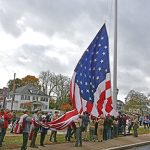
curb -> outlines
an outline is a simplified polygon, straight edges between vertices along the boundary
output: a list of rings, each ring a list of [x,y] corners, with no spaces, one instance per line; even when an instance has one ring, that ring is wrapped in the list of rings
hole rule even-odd
[[[103,150],[123,150],[135,147],[144,146],[150,144],[150,141],[143,141],[145,142],[136,143],[122,146],[116,147],[105,149]]]

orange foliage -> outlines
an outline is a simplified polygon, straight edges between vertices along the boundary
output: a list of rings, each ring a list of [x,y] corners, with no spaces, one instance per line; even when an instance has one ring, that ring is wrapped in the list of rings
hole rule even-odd
[[[72,107],[69,103],[65,103],[61,105],[60,109],[63,111],[68,111],[72,109]]]

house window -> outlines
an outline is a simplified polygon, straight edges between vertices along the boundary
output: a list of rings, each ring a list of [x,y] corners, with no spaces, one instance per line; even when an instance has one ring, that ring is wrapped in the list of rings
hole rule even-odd
[[[27,97],[26,94],[24,99],[27,100]]]
[[[40,101],[43,101],[43,97],[42,98],[41,96]]]
[[[38,101],[38,97],[36,97],[37,102]]]
[[[35,100],[35,96],[34,97],[33,95],[32,100]]]
[[[46,98],[46,102],[48,102],[48,98]]]
[[[21,100],[24,100],[24,95],[21,95]]]
[[[28,96],[28,100],[30,100],[30,96]]]

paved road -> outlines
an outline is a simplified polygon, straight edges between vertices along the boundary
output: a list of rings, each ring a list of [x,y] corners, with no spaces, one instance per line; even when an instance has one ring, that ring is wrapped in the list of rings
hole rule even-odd
[[[135,148],[129,149],[127,150],[150,150],[150,145],[146,146],[138,147]]]

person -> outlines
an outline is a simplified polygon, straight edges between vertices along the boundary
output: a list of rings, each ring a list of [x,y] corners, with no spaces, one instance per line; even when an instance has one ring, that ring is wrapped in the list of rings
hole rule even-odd
[[[40,131],[41,135],[40,133],[40,146],[43,146],[44,148],[44,143],[45,137],[47,133],[48,129],[41,126]],[[42,115],[42,121],[43,123],[47,123],[47,120],[46,115]]]
[[[91,141],[95,141],[95,118],[92,116],[91,115],[89,126],[89,140]]]
[[[12,120],[12,115],[9,110],[5,109],[7,110],[3,110],[3,108],[0,113],[0,117],[3,121],[3,124],[1,125],[0,138],[0,147],[2,147],[2,143],[4,139],[6,132],[6,131],[8,127],[8,122],[11,118]]]
[[[66,142],[70,142],[71,135],[72,127],[71,129],[71,124],[67,127],[67,131],[65,136],[65,140]]]
[[[82,122],[82,117],[80,114],[79,117],[76,121],[75,119],[76,131],[76,136],[75,143],[75,147],[82,146],[82,132],[81,128]]]
[[[19,122],[17,123],[21,124],[23,132],[23,144],[22,142],[21,150],[26,150],[27,148],[28,139],[30,131],[30,127],[32,118],[29,116],[29,111],[27,110],[25,111],[24,112],[24,113],[20,118]]]
[[[53,128],[51,128],[51,133],[49,141],[52,141],[52,137],[54,142],[57,142],[57,130]],[[57,120],[59,116],[59,112],[57,111],[55,111],[54,115],[51,120],[52,121],[56,120],[56,118]]]
[[[138,129],[139,127],[138,122],[138,118],[135,114],[133,122],[133,135],[134,137],[138,137]]]
[[[106,138],[107,140],[112,138],[112,134],[111,129],[113,121],[112,117],[111,117],[109,113],[106,117],[105,122],[106,120]]]
[[[38,121],[39,123],[39,117],[40,111],[38,110],[36,110],[32,118],[32,130],[31,128],[32,132],[31,130],[32,133],[30,137],[31,140],[30,147],[34,148],[38,148],[39,147],[35,145],[37,134],[39,130],[40,125],[39,125]]]
[[[102,113],[100,117],[98,120],[98,127],[97,134],[98,142],[102,142],[103,141],[103,137],[104,123],[104,119],[105,121],[104,116]]]
[[[12,120],[11,124],[12,124],[10,133],[11,133],[15,132],[13,131],[14,129],[14,124],[15,126],[14,122],[15,123],[17,119],[16,112],[14,110],[12,113]]]
[[[85,142],[86,141],[88,141],[87,134],[88,136],[88,131],[87,133],[89,123],[90,121],[88,112],[84,112],[82,118],[82,129]]]

